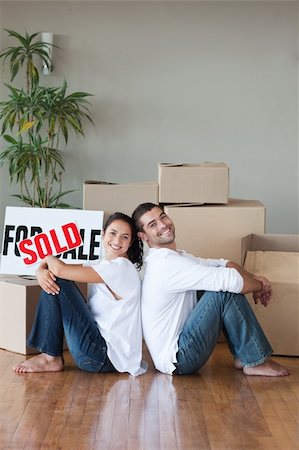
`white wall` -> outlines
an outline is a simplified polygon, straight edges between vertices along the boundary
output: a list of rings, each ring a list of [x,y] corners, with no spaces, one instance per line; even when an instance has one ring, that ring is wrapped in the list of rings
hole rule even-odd
[[[241,1],[201,2],[119,1],[106,2],[70,1],[1,1],[1,26],[23,32],[52,31],[61,50],[54,51],[55,72],[44,82],[53,85],[60,84],[65,76],[70,86],[70,91],[83,90],[93,93],[92,111],[95,127],[86,125],[86,138],[72,138],[65,150],[66,173],[64,188],[78,190],[66,199],[75,206],[82,207],[82,185],[84,178],[120,182],[157,179],[157,161],[175,162],[225,161],[230,167],[231,196],[261,200],[267,206],[267,233],[298,233],[298,81],[298,39],[297,20],[298,5],[297,1]],[[3,224],[5,206],[17,203],[9,195],[16,191],[8,186],[7,170],[0,170],[0,219]],[[1,36],[1,48],[11,43],[2,31]]]

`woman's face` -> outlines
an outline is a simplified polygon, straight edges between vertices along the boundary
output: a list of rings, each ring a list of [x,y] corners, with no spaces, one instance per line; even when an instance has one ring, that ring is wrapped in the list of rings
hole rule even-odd
[[[105,251],[105,258],[109,260],[114,259],[118,257],[127,257],[127,252],[131,244],[132,236],[131,228],[129,224],[121,220],[115,220],[109,225],[103,235],[103,243]]]

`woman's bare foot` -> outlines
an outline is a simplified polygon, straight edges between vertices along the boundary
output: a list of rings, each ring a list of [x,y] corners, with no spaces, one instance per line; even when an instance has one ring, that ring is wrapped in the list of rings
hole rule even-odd
[[[290,369],[277,363],[271,359],[268,359],[262,364],[255,366],[247,367],[243,367],[243,373],[247,375],[267,376],[276,377],[286,376],[290,374]]]
[[[234,367],[239,370],[242,370],[243,368],[243,366],[240,360],[239,359],[235,359],[234,362]]]
[[[55,372],[62,371],[64,367],[64,364],[62,356],[57,356],[59,357],[49,355],[44,353],[35,356],[19,364],[15,364],[12,369],[16,372],[22,373],[45,372]]]

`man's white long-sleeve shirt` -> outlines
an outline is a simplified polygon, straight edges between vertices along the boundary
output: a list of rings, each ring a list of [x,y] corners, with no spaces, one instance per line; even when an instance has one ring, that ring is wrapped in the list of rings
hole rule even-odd
[[[187,319],[197,303],[196,291],[200,290],[211,291],[227,291],[239,294],[243,288],[243,278],[236,269],[225,267],[228,261],[223,259],[205,259],[193,256],[183,251],[176,251],[165,248],[150,248],[147,258],[142,290],[142,321],[144,337],[155,366],[160,372],[171,374],[175,369],[176,355],[178,348],[178,338]]]

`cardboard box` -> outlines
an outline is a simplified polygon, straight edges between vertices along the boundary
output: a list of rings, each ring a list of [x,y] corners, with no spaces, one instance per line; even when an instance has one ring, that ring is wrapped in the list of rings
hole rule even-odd
[[[122,212],[131,216],[135,208],[141,203],[147,202],[158,203],[158,182],[131,183],[127,184],[116,184],[97,181],[85,181],[83,187],[83,209],[92,210],[99,210],[104,211],[104,220],[106,220],[109,215],[117,211]]]
[[[196,256],[200,256],[204,258],[223,258],[235,261],[239,264],[241,263],[241,238],[250,233],[265,233],[265,207],[260,201],[252,200],[230,199],[227,205],[205,205],[201,206],[181,205],[167,205],[164,209],[167,215],[173,220],[176,230],[176,244],[179,249],[183,249]]]
[[[30,333],[34,321],[36,309],[41,291],[40,286],[35,278],[28,278],[6,275],[0,275],[0,348],[25,355],[38,353],[37,351],[27,346],[26,341]],[[87,290],[87,284],[83,283],[77,283],[84,297],[86,298]]]
[[[224,163],[210,163],[188,164],[178,164],[160,163],[158,168],[159,176],[159,203],[171,203],[224,204],[228,203],[229,193],[229,167]]]
[[[299,356],[299,235],[266,235],[252,234],[242,239],[242,261],[244,268],[250,272],[265,276],[271,281],[273,293],[270,303],[266,308],[259,304],[255,305],[253,299],[252,295],[247,295],[257,318],[263,329],[273,349],[274,354],[278,355]]]

